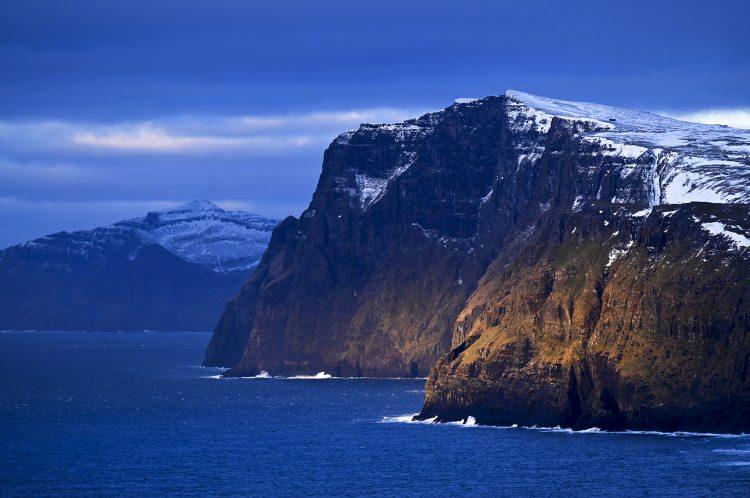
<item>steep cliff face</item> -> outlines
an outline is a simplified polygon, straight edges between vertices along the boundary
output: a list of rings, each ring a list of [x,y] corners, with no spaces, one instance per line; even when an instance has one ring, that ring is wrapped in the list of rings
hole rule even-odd
[[[548,197],[549,208],[524,231],[511,231],[456,322],[451,351],[436,364],[428,379],[425,404],[419,417],[458,420],[471,416],[481,423],[643,429],[737,431],[750,429],[750,382],[747,371],[750,354],[750,209],[748,205],[748,133],[737,130],[691,125],[599,106],[551,101],[521,94],[512,99],[537,128],[548,114],[559,114],[566,122],[556,131],[558,115],[539,142],[534,166],[559,188]],[[508,196],[503,193],[492,208],[502,210]]]
[[[453,323],[489,258],[477,252],[474,241],[478,228],[478,211],[495,174],[499,158],[503,153],[504,98],[493,98],[481,107],[458,106],[397,125],[365,125],[336,139],[325,152],[323,170],[311,204],[298,220],[290,217],[277,228],[258,269],[239,296],[228,305],[206,354],[206,364],[234,366],[230,374],[251,374],[263,370],[278,374],[308,373],[322,370],[339,375],[397,376],[424,375],[437,358],[449,348]],[[245,343],[244,351],[235,350],[235,345]]]
[[[750,275],[747,258],[728,237],[715,236],[703,226],[729,219],[735,232],[750,232],[747,207],[695,203],[680,207],[659,206],[645,218],[589,210],[542,219],[521,252],[510,249],[494,262],[457,320],[453,349],[435,365],[429,377],[421,417],[456,421],[473,415],[479,423],[630,429],[741,431],[750,428],[750,382],[748,375],[750,348]]]
[[[689,124],[650,114],[508,92],[505,96],[470,101],[396,125],[365,125],[336,139],[326,151],[322,175],[310,206],[299,220],[290,217],[278,227],[255,275],[227,309],[216,331],[205,362],[232,366],[230,374],[327,372],[342,375],[421,375],[440,357],[430,375],[422,417],[448,420],[474,416],[480,422],[620,427],[733,428],[748,426],[748,327],[750,133],[730,128]]]

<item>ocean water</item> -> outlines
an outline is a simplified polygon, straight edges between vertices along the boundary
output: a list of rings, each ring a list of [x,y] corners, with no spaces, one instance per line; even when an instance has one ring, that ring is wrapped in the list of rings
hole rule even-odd
[[[216,370],[199,368],[209,333],[86,333],[0,332],[0,495],[75,495],[150,496],[167,494],[277,496],[645,496],[747,496],[750,491],[750,437],[606,433],[419,423],[409,423],[408,415],[419,410],[423,397],[424,380],[332,379],[216,379]]]

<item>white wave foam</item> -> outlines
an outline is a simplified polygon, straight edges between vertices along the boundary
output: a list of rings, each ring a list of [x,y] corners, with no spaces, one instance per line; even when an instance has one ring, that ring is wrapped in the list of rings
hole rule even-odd
[[[477,426],[476,420],[473,416],[469,416],[465,419],[460,420],[456,421],[446,422],[443,424],[445,425],[464,426],[469,427]]]
[[[724,462],[720,465],[729,466],[750,466],[750,461],[733,461],[729,462]]]
[[[388,416],[382,417],[381,422],[386,423],[410,423],[415,422],[412,418],[418,414],[413,412],[413,414],[409,414],[397,416]]]
[[[675,437],[702,437],[725,438],[750,438],[750,434],[738,434],[704,433],[680,431],[675,432],[643,431],[628,430],[624,431],[608,431],[595,427],[579,430],[557,426],[552,427],[528,426],[521,426],[514,424],[507,426],[480,425],[472,415],[463,420],[447,422],[437,422],[437,417],[425,420],[412,420],[418,413],[410,414],[392,417],[383,417],[380,422],[387,423],[395,423],[430,424],[446,426],[467,426],[501,430],[508,429],[573,434],[596,434],[619,435],[641,435]],[[716,450],[714,451],[739,454],[744,453],[750,453],[750,450]]]
[[[204,377],[214,379],[266,379],[289,380],[322,380],[326,379],[349,380],[355,381],[360,380],[376,380],[380,381],[389,380],[424,380],[425,378],[389,377],[335,377],[322,371],[314,375],[300,375],[287,377],[278,375],[272,375],[265,370],[261,370],[260,374],[253,376],[229,377],[223,377],[220,375],[215,375]],[[202,368],[214,369],[222,373],[228,370],[220,367],[199,367]],[[423,389],[417,390],[405,391],[409,393],[416,393],[425,394]]]
[[[250,376],[236,377],[234,378],[243,379],[267,379],[282,378],[284,377],[272,376],[268,372],[264,370],[261,370],[259,374],[254,376]]]
[[[219,369],[222,373],[215,375],[207,376],[203,378],[222,380],[231,380],[254,379],[269,379],[273,378],[267,371],[263,370],[257,375],[253,376],[233,377],[224,377],[223,374],[229,369]]]
[[[203,370],[212,372],[216,372],[214,375],[202,376],[202,378],[213,379],[222,379],[222,376],[228,369],[221,367],[207,367],[200,365],[202,366],[191,366],[191,368],[199,368]]]
[[[612,432],[619,434],[644,435],[653,435],[671,437],[702,437],[725,438],[729,439],[740,438],[746,438],[750,437],[750,434],[743,433],[739,434],[713,433],[692,432],[684,431],[667,432],[655,431],[645,431],[627,430],[625,431]]]
[[[745,438],[750,437],[750,434],[734,434],[712,433],[705,433],[681,431],[670,432],[629,430],[621,431],[609,431],[596,427],[586,428],[588,429],[575,430],[571,428],[564,428],[560,426],[549,427],[529,426],[520,426],[514,424],[511,426],[498,426],[495,428],[504,429],[509,429],[511,428],[525,430],[532,430],[544,432],[549,432],[573,434],[596,434],[619,435],[642,435],[653,436],[676,437],[703,437],[726,438]]]
[[[535,425],[531,426],[518,426],[518,424],[512,424],[514,425],[504,428],[517,428],[525,430],[535,430],[545,432],[567,433],[570,434],[585,434],[608,433],[597,427],[593,427],[585,429],[577,430],[570,428],[565,428],[560,426],[548,427],[540,427]]]
[[[475,417],[470,416],[462,420],[441,423],[437,422],[437,417],[421,420],[416,420],[413,418],[419,414],[417,413],[411,413],[413,414],[408,414],[396,416],[385,416],[381,418],[380,423],[398,423],[421,424],[430,424],[447,425],[473,427],[477,425]]]
[[[590,428],[578,431],[580,433],[598,433],[603,431],[600,428],[596,427],[592,427]]]
[[[332,377],[331,375],[321,371],[314,375],[300,375],[296,376],[288,377],[288,379],[299,380],[312,380],[331,379]]]
[[[323,371],[319,372],[314,375],[300,375],[287,377],[278,375],[272,375],[265,370],[261,370],[260,374],[253,376],[229,377],[223,377],[220,375],[214,375],[203,378],[222,379],[267,379],[290,380],[322,380],[326,379],[349,380],[409,380],[424,380],[424,378],[404,378],[364,377],[335,377]],[[217,370],[223,373],[229,370],[218,367]],[[424,393],[424,390],[407,391],[407,392]],[[213,369],[215,367],[204,367]]]
[[[385,416],[381,418],[380,423],[397,423],[420,424],[436,424],[437,416],[430,419],[422,420],[416,420],[413,418],[419,414],[417,413],[412,413],[410,414],[401,415],[397,416]]]

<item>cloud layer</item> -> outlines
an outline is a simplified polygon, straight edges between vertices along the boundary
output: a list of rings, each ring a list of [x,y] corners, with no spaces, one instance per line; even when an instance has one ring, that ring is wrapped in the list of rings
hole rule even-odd
[[[318,177],[324,148],[340,133],[361,123],[395,122],[420,115],[427,110],[383,107],[350,110],[238,116],[178,115],[139,121],[103,122],[56,120],[0,120],[0,247],[62,229],[76,229],[142,215],[149,209],[161,208],[196,199],[216,200],[225,207],[240,208],[279,218],[300,212],[305,208]],[[718,109],[670,114],[678,119],[750,128],[750,110],[742,109]]]
[[[184,115],[156,118],[142,121],[98,122],[58,120],[0,120],[0,248],[54,231],[82,228],[145,214],[146,210],[165,207],[196,199],[211,199],[228,208],[240,208],[276,217],[299,213],[305,208],[318,177],[324,148],[340,133],[363,122],[388,122],[399,121],[424,113],[419,109],[368,108],[352,110],[239,116]]]
[[[251,154],[279,153],[296,149],[325,146],[339,133],[362,123],[394,122],[417,116],[426,111],[413,109],[374,108],[359,110],[261,116],[237,116],[225,117],[203,116],[179,116],[142,121],[105,124],[58,120],[14,121],[0,121],[0,142],[6,150],[63,151],[84,153],[88,152],[157,153],[176,154],[224,151]]]
[[[708,124],[720,124],[738,128],[750,129],[750,108],[741,108],[737,109],[715,109],[701,110],[684,113],[667,113],[671,117],[686,121]]]

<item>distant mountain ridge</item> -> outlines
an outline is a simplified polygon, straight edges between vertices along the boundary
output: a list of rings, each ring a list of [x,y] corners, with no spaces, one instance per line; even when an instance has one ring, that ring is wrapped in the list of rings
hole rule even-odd
[[[5,249],[0,252],[0,329],[39,329],[206,330],[212,327],[226,301],[235,293],[257,264],[267,244],[276,221],[240,211],[229,211],[207,201],[194,201],[175,208],[147,213],[145,217],[132,219],[89,230],[56,233]]]

